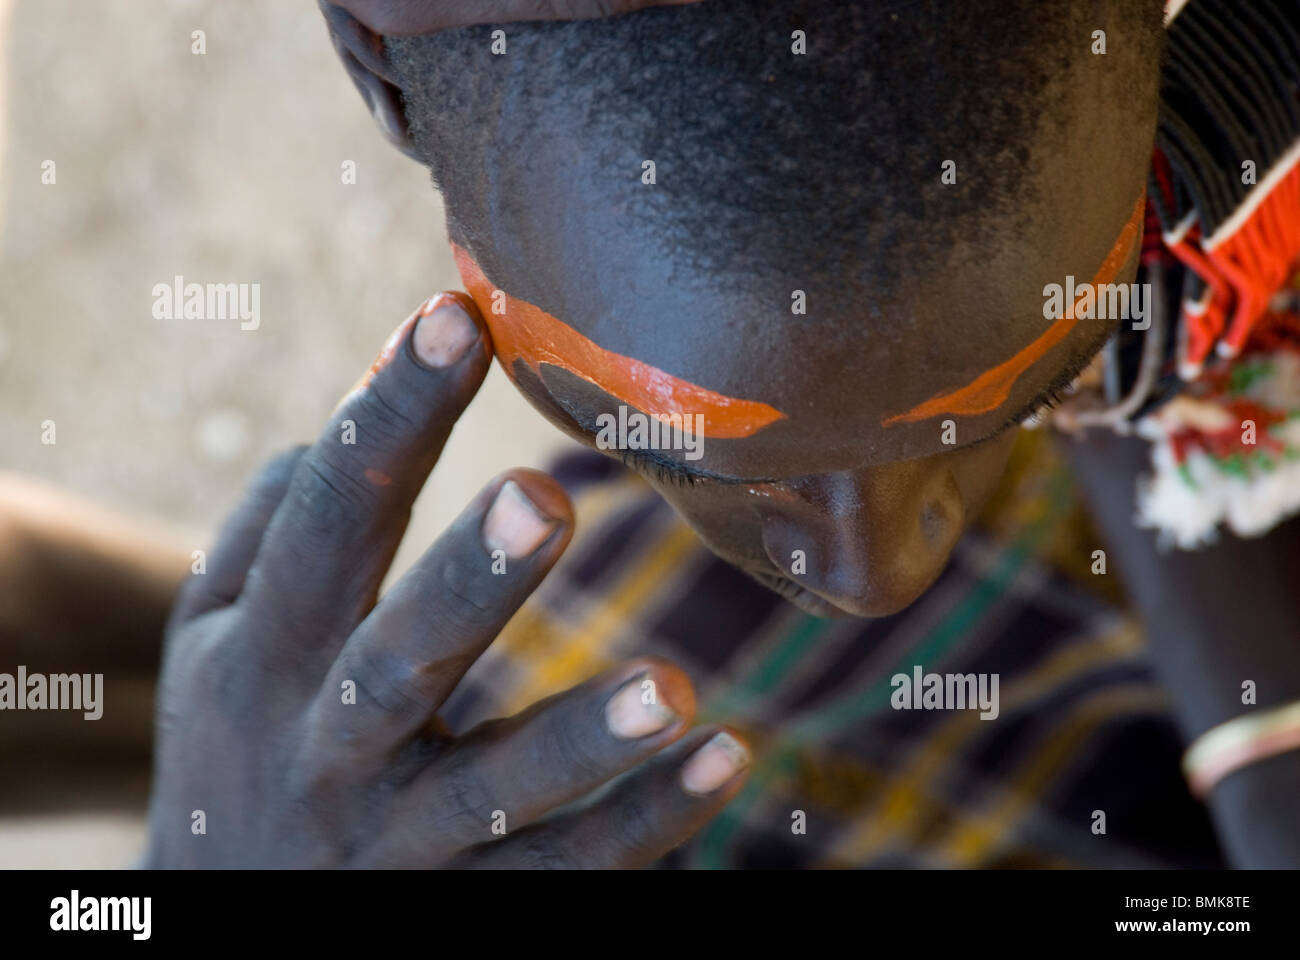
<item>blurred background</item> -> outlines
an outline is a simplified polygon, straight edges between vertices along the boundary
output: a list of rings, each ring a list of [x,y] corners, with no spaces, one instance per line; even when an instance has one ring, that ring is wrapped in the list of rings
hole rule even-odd
[[[430,293],[460,284],[446,244],[442,208],[426,171],[385,144],[336,58],[314,0],[0,0],[0,468],[37,478],[136,517],[186,552],[201,547],[260,462],[279,448],[311,439],[399,322]],[[567,442],[530,409],[496,368],[457,429],[417,508],[396,568],[406,566],[494,473],[514,465],[544,466]],[[73,804],[59,813],[0,816],[0,867],[122,866],[138,853],[143,835],[143,808],[88,815]],[[242,331],[238,320],[157,320],[152,288],[179,275],[194,283],[260,283],[261,327]],[[46,420],[56,422],[56,444],[40,442]],[[347,162],[355,163],[355,184],[342,182]],[[205,53],[196,54],[194,31],[201,31]]]

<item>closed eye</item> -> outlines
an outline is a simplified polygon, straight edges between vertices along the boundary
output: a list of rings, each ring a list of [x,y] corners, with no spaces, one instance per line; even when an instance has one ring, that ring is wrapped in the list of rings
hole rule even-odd
[[[620,460],[626,465],[663,483],[679,487],[692,487],[700,483],[731,484],[757,484],[777,482],[770,480],[750,480],[728,477],[686,467],[682,462],[663,457],[652,450],[623,449],[619,451]]]
[[[981,443],[1000,435],[1008,429],[1022,423],[1031,416],[1040,415],[1057,406],[1063,401],[1066,390],[1092,362],[1096,356],[1110,339],[1113,334],[1108,333],[1102,343],[1095,348],[1085,353],[1070,364],[1042,391],[992,433],[976,443]]]
[[[740,484],[758,485],[788,482],[780,479],[746,479],[724,476],[688,467],[679,461],[664,457],[654,450],[619,450],[620,460],[629,467],[660,482],[676,487],[692,487],[702,483],[735,485]],[[1054,408],[1062,402],[1066,390],[1091,362],[1113,335],[1108,332],[1102,342],[1076,359],[1059,373],[1048,386],[991,433],[966,447],[972,447],[994,439],[1030,417]]]

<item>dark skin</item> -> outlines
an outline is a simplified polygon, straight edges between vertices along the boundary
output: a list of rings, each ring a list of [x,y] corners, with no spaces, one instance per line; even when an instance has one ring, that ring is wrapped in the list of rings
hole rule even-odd
[[[1131,521],[1133,480],[1145,470],[1149,454],[1143,441],[1100,434],[1068,447],[1078,480],[1093,508],[1106,548],[1145,624],[1149,653],[1173,701],[1176,718],[1189,741],[1215,725],[1260,708],[1279,706],[1300,699],[1300,604],[1295,603],[1295,585],[1300,577],[1300,520],[1292,519],[1257,539],[1226,536],[1210,550],[1161,552],[1152,531],[1138,529]],[[1300,862],[1300,819],[1296,815],[1295,798],[1300,795],[1300,755],[1294,752],[1276,755],[1226,777],[1215,786],[1207,799],[1225,852],[1233,866],[1294,870]],[[1243,682],[1255,685],[1255,707],[1243,706]]]
[[[718,727],[690,728],[694,696],[683,672],[664,661],[634,660],[519,714],[452,736],[436,714],[467,670],[562,554],[574,527],[571,504],[557,483],[539,472],[516,470],[494,480],[415,566],[377,602],[378,589],[404,532],[411,506],[459,415],[471,399],[491,363],[491,337],[472,301],[462,295],[437,297],[399,328],[363,385],[345,399],[313,448],[285,455],[269,466],[228,521],[210,555],[208,573],[188,581],[171,616],[163,665],[147,866],[583,868],[635,867],[651,863],[703,826],[743,786],[749,753],[737,736]],[[630,771],[619,787],[594,803],[582,803],[593,790]],[[351,425],[356,443],[341,442]]]
[[[1077,83],[1044,111],[1069,117],[1065,130],[1034,145],[1033,173],[1025,185],[1030,227],[988,247],[954,244],[951,270],[911,286],[911,293],[890,304],[877,302],[851,269],[832,278],[755,277],[747,293],[722,291],[712,275],[666,248],[654,225],[620,217],[616,198],[644,187],[625,171],[608,169],[551,137],[492,177],[500,192],[473,199],[486,212],[487,247],[472,252],[494,285],[554,316],[605,348],[724,395],[767,403],[787,416],[745,439],[708,439],[701,458],[686,465],[698,480],[689,486],[665,482],[654,468],[642,471],[715,553],[814,613],[882,616],[906,607],[935,580],[966,524],[996,484],[1011,446],[1010,421],[1031,411],[1038,397],[1096,352],[1111,331],[1111,320],[1085,319],[1019,378],[1004,403],[978,416],[954,416],[955,444],[945,443],[943,416],[885,427],[881,421],[945,389],[957,388],[1004,361],[1045,331],[1043,284],[1092,277],[1113,246],[1143,189],[1154,131],[1155,103],[1125,123],[1115,124],[1105,69],[1089,64]],[[620,401],[565,369],[543,364],[538,375],[518,362],[510,372],[536,409],[568,434],[593,446],[597,416],[617,412]],[[792,289],[808,295],[809,317],[790,315]],[[1133,248],[1115,281],[1132,282],[1139,257]],[[806,554],[807,573],[791,572],[794,550]],[[528,204],[510,203],[511,192],[529,196]],[[685,463],[680,450],[662,454]]]
[[[207,572],[184,586],[169,625],[158,708],[159,730],[146,867],[629,867],[650,864],[713,817],[744,781],[745,748],[715,727],[689,730],[695,700],[685,674],[665,662],[634,660],[517,715],[453,735],[436,720],[437,709],[565,549],[572,532],[572,509],[562,489],[544,474],[516,469],[496,479],[377,605],[378,589],[403,532],[412,505],[456,420],[476,391],[490,363],[490,340],[471,304],[448,297],[438,310],[400,328],[389,359],[367,384],[345,399],[314,446],[282,456],[268,467],[227,522],[210,555]],[[553,815],[628,770],[632,776],[596,804]],[[340,442],[348,422],[355,424],[356,444]]]
[[[168,632],[149,864],[629,866],[646,863],[691,834],[741,786],[742,771],[705,793],[684,788],[688,756],[717,731],[688,732],[693,699],[686,679],[667,663],[634,662],[516,717],[451,738],[437,724],[436,711],[464,670],[561,553],[574,520],[561,491],[542,475],[515,471],[509,477],[555,524],[542,545],[493,576],[482,532],[500,477],[380,606],[373,603],[414,495],[487,365],[487,331],[481,347],[451,371],[419,363],[405,344],[365,391],[349,399],[312,450],[276,462],[256,485],[211,554],[210,574],[187,585]],[[1104,321],[1084,322],[1022,377],[998,410],[957,420],[956,448],[945,446],[935,420],[883,429],[880,419],[975,377],[1042,331],[1042,283],[1090,275],[1111,244],[1142,184],[1150,143],[1148,116],[1123,129],[1105,103],[1074,103],[1070,139],[1041,154],[1032,231],[992,250],[958,250],[955,261],[981,266],[929,280],[913,300],[886,305],[907,322],[885,351],[864,334],[851,281],[810,292],[822,336],[788,322],[789,289],[811,286],[792,277],[757,284],[753,296],[723,301],[685,265],[632,254],[643,239],[617,231],[583,200],[600,172],[576,170],[572,195],[543,196],[506,225],[499,247],[536,253],[515,263],[496,251],[493,281],[549,309],[602,345],[730,395],[761,399],[786,412],[789,419],[748,439],[708,441],[705,459],[688,464],[717,476],[693,487],[659,486],[718,553],[761,578],[781,575],[790,550],[805,549],[810,564],[796,602],[821,612],[874,613],[900,608],[934,580],[959,532],[1000,474],[1011,434],[996,432],[1107,335]],[[1258,799],[1295,786],[1293,755],[1233,776],[1212,797],[1234,856],[1250,864],[1295,863],[1296,824]],[[1229,715],[1243,663],[1222,660],[1219,627],[1207,616],[1190,668],[1177,635],[1157,645],[1190,735]],[[549,420],[590,443],[590,421],[618,402],[553,366],[537,377],[516,367],[518,384]],[[369,70],[383,41],[358,19],[334,38],[385,133],[410,151],[382,64]],[[668,725],[636,737],[613,734],[609,712],[616,691],[648,674],[677,715]],[[1296,696],[1269,669],[1279,598],[1268,592],[1255,601],[1262,704]],[[1179,591],[1142,539],[1116,549],[1157,578],[1164,599]],[[626,769],[636,771],[628,787],[584,812],[567,806]],[[1271,539],[1276,555],[1262,556],[1248,543],[1235,563],[1295,557],[1295,532]],[[577,210],[585,228],[554,238],[547,209]],[[590,292],[625,293],[616,283],[592,284],[591,277],[633,277],[639,296],[597,303]],[[496,808],[507,812],[508,835],[484,848]],[[339,424],[351,418],[360,425],[358,446],[339,447]],[[190,834],[191,811],[204,808],[212,844]],[[358,682],[358,702],[345,710],[338,689],[349,678]],[[1190,619],[1209,593],[1181,598]],[[1207,578],[1217,577],[1212,551],[1199,555]],[[1090,462],[1102,471],[1115,458],[1100,450]],[[452,568],[467,573],[448,590],[445,577]],[[1131,482],[1116,460],[1111,483]],[[1132,257],[1116,281],[1133,279]],[[1196,706],[1209,689],[1214,710]]]
[[[790,290],[809,288],[807,278],[756,279],[752,296],[720,298],[711,279],[667,255],[653,237],[611,214],[609,177],[624,174],[585,167],[581,153],[528,157],[530,171],[552,165],[565,176],[528,178],[528,205],[480,198],[495,214],[491,249],[472,251],[496,285],[552,314],[606,348],[730,396],[765,401],[789,417],[745,440],[708,440],[703,457],[686,468],[713,474],[688,487],[663,482],[654,468],[644,471],[715,552],[815,613],[881,614],[902,608],[934,581],[962,529],[1002,472],[1012,436],[998,430],[1032,408],[1040,391],[1095,353],[1111,330],[1111,321],[1082,322],[1017,381],[1005,403],[985,415],[957,418],[957,449],[943,447],[935,420],[882,429],[882,418],[967,382],[1042,332],[1042,284],[1091,276],[1141,191],[1149,160],[1156,105],[1130,99],[1119,117],[1114,91],[1083,80],[1053,108],[1070,119],[1034,148],[1035,176],[1025,189],[1032,229],[989,250],[954,248],[952,262],[980,266],[927,278],[910,301],[882,305],[908,327],[881,349],[852,305],[869,294],[848,278],[809,293],[816,333],[788,315]],[[1100,511],[1114,563],[1127,577],[1148,624],[1153,654],[1189,739],[1241,712],[1241,681],[1259,684],[1259,705],[1281,704],[1300,696],[1300,678],[1287,628],[1298,616],[1286,571],[1300,570],[1300,539],[1293,521],[1261,541],[1229,541],[1215,549],[1169,558],[1157,551],[1153,534],[1132,527],[1132,489],[1143,465],[1132,444],[1101,440],[1077,451],[1081,481]],[[1300,861],[1300,826],[1288,801],[1300,780],[1300,762],[1293,752],[1240,771],[1218,785],[1209,798],[1231,860],[1239,865],[1293,866]],[[596,415],[617,410],[618,400],[562,368],[517,364],[511,371],[524,394],[552,423],[590,446]],[[795,582],[786,565],[794,548],[808,553],[808,573]],[[402,123],[383,127],[389,138],[411,150]],[[1134,280],[1136,253],[1129,256],[1114,282]],[[497,183],[511,183],[511,171],[498,171]]]

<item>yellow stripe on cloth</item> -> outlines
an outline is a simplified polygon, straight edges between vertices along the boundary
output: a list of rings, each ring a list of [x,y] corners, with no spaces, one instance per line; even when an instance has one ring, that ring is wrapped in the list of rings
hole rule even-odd
[[[997,791],[1004,800],[977,821],[958,827],[936,845],[944,866],[959,868],[978,865],[996,848],[1003,844],[1025,812],[1045,791],[1047,786],[1074,757],[1099,726],[1112,719],[1141,713],[1164,714],[1168,712],[1168,702],[1162,692],[1152,686],[1131,686],[1103,689],[1077,704],[1062,723],[1052,731],[1043,748],[1004,789]],[[1089,823],[1080,823],[1080,830],[1088,829]]]
[[[926,820],[922,813],[932,805],[939,793],[936,783],[952,757],[959,756],[969,742],[987,730],[986,724],[996,722],[981,720],[977,711],[963,711],[950,718],[911,755],[905,769],[893,777],[874,811],[867,813],[850,828],[851,832],[844,840],[832,844],[826,855],[832,862],[860,864],[870,861],[890,845],[914,843]],[[1091,670],[1134,655],[1141,649],[1140,633],[1135,623],[1126,620],[1116,629],[1090,642],[1063,647],[999,692],[999,711],[1004,715],[1050,693],[1054,688]],[[977,822],[962,829],[976,829]]]
[[[675,519],[672,526],[652,543],[623,579],[612,587],[591,610],[583,622],[565,632],[552,630],[552,642],[544,659],[537,660],[525,673],[519,686],[504,696],[509,713],[514,713],[549,695],[563,691],[612,665],[618,659],[607,651],[639,608],[664,586],[689,552],[699,547],[699,541],[689,527]]]

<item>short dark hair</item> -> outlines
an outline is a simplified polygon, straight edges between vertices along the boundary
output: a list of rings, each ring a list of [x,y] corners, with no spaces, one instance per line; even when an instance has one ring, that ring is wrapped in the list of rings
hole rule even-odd
[[[1031,135],[1069,121],[1048,94],[1092,54],[1093,30],[1105,30],[1117,109],[1145,100],[1154,130],[1164,0],[753,0],[741,3],[661,8],[606,20],[506,25],[507,54],[492,55],[490,26],[385,41],[397,72],[415,142],[444,196],[452,238],[475,253],[500,202],[486,201],[499,168],[526,164],[543,138],[564,136],[610,173],[611,200],[658,224],[661,237],[719,275],[744,276],[766,268],[813,277],[853,264],[872,264],[871,285],[891,287],[900,261],[940,267],[956,225],[978,242],[984,228],[1017,228],[1032,162]],[[657,163],[657,187],[637,190],[643,158]],[[961,160],[956,185],[940,183],[943,160]],[[806,31],[807,55],[792,54],[795,30]]]

